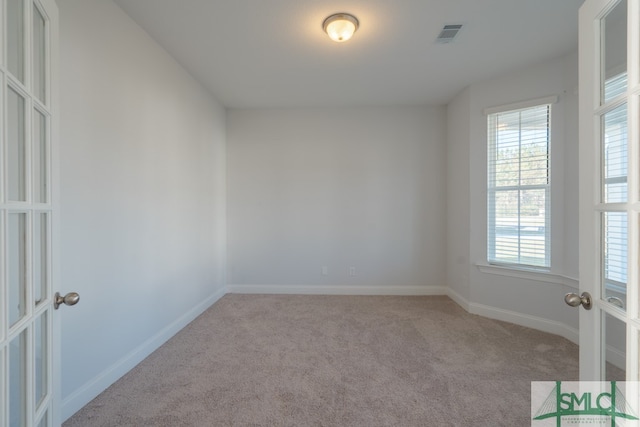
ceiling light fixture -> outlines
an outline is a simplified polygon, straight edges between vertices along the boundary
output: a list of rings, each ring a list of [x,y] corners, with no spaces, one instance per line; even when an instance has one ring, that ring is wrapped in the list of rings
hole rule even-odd
[[[350,39],[358,28],[359,26],[359,22],[355,16],[345,13],[337,13],[326,18],[323,23],[323,29],[331,39],[337,42],[344,42]]]

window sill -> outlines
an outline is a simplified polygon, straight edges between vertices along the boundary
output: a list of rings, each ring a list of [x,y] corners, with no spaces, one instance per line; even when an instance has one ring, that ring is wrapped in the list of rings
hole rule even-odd
[[[578,290],[578,279],[556,274],[546,271],[534,269],[518,268],[501,265],[496,265],[481,263],[477,263],[476,266],[482,273],[499,275],[548,283],[552,283],[564,285]]]

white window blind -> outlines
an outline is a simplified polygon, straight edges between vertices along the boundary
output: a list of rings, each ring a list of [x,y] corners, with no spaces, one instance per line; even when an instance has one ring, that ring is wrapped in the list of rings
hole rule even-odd
[[[604,203],[627,202],[627,165],[628,161],[627,154],[627,105],[623,104],[618,107],[610,111],[603,115],[602,123],[603,137],[603,151],[602,155],[604,170]]]
[[[551,103],[514,110],[488,114],[488,263],[505,264],[544,268],[550,268],[550,121]]]
[[[606,80],[604,86],[604,98],[605,102],[609,101],[621,95],[626,92],[627,86],[627,74],[628,73],[624,72],[617,75]]]
[[[602,198],[605,203],[625,203],[628,199],[627,177],[628,173],[628,129],[627,122],[628,108],[626,103],[621,105],[602,115],[602,147],[603,181]],[[603,270],[606,295],[619,295],[624,297],[626,293],[628,254],[627,227],[628,221],[627,214],[623,212],[604,212],[602,224],[604,257],[603,262]],[[623,72],[607,80],[604,85],[605,101],[613,99],[627,92],[627,73]]]
[[[607,212],[603,214],[604,266],[604,275],[605,283],[607,288],[614,288],[620,292],[626,293],[627,273],[627,214],[623,212]]]

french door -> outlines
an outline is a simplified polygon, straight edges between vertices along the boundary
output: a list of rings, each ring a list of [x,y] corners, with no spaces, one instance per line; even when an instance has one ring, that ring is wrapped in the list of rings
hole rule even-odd
[[[55,173],[55,109],[56,93],[52,76],[56,48],[57,8],[53,0],[0,0],[0,273],[0,426],[47,426],[59,424],[57,384],[52,375],[60,372],[53,356],[58,339],[54,339],[55,324],[53,285],[57,271],[53,248],[56,244],[54,231],[57,221]]]
[[[639,288],[640,222],[640,0],[585,0],[579,18],[580,88],[580,289],[591,295],[583,294],[582,304],[590,309],[580,310],[580,380],[638,381],[640,368],[639,354],[640,336],[640,292]],[[627,391],[629,397],[637,398],[638,389]]]

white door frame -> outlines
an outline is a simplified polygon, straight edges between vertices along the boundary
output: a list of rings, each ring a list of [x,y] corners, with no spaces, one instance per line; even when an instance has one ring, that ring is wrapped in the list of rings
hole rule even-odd
[[[605,314],[612,316],[626,324],[626,379],[638,381],[638,344],[640,332],[638,282],[640,277],[638,261],[640,240],[640,153],[639,132],[640,56],[640,1],[628,0],[627,70],[628,86],[627,92],[606,102],[601,102],[601,87],[603,67],[601,53],[602,36],[600,21],[620,0],[586,0],[580,10],[579,50],[580,62],[580,105],[579,109],[580,167],[580,287],[591,294],[593,306],[591,310],[580,309],[580,380],[604,381],[605,343],[602,319]],[[628,107],[628,174],[627,178],[628,192],[627,201],[622,203],[604,203],[601,197],[603,164],[600,153],[603,114],[626,103]],[[602,237],[602,212],[623,212],[627,214],[627,266],[627,283],[626,306],[624,310],[607,301],[604,297],[601,286],[603,250]]]

